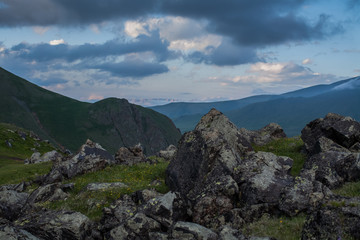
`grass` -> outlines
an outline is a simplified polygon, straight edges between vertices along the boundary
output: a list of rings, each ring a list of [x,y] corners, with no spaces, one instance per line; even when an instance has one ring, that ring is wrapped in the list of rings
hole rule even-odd
[[[279,240],[296,240],[301,239],[301,235],[302,229],[306,219],[306,215],[302,214],[292,218],[288,217],[271,217],[265,213],[262,218],[257,221],[247,225],[241,230],[247,235],[255,236],[260,237],[273,237]]]
[[[66,181],[64,183],[75,182],[75,188],[70,192],[70,196],[66,200],[50,202],[46,203],[45,206],[54,209],[63,209],[77,211],[86,215],[91,219],[97,221],[101,219],[103,207],[108,207],[111,203],[125,194],[130,194],[136,191],[146,189],[153,188],[162,193],[168,192],[168,188],[165,184],[165,170],[169,163],[158,157],[158,163],[151,165],[146,163],[142,163],[132,166],[119,165],[108,167],[103,170],[82,175]],[[86,191],[85,188],[89,183],[93,183],[95,182],[122,182],[128,186],[125,188],[114,188],[102,191]],[[154,180],[158,180],[160,184],[155,186],[150,185]]]
[[[301,138],[299,137],[294,137],[292,138],[285,138],[277,140],[275,140],[263,146],[253,146],[254,150],[257,151],[271,152],[279,156],[285,156],[289,157],[294,160],[293,161],[293,166],[291,170],[291,175],[295,176],[299,175],[300,172],[306,159],[306,155],[300,151],[302,150],[304,144]]]
[[[45,174],[51,170],[52,163],[42,163],[38,164],[24,165],[23,160],[30,157],[34,151],[33,148],[43,154],[44,153],[55,149],[49,144],[45,142],[36,140],[28,135],[31,133],[28,131],[9,124],[0,123],[0,185],[9,184],[15,184],[24,181],[29,181],[35,179],[37,176]],[[20,132],[26,133],[25,141],[18,133]],[[8,141],[12,144],[12,147],[8,147],[5,142]]]
[[[335,194],[347,197],[359,197],[360,195],[360,181],[356,182],[348,182],[346,183],[341,187],[337,189],[333,190],[333,191]]]

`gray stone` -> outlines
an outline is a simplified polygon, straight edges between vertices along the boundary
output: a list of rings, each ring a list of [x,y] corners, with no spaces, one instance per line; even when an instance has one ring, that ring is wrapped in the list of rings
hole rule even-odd
[[[286,138],[286,135],[283,129],[278,124],[274,123],[271,123],[261,129],[255,131],[244,129],[246,128],[241,128],[239,131],[246,140],[252,144],[260,146],[264,145],[272,141],[277,140],[282,138]]]
[[[16,225],[36,236],[41,239],[52,239],[56,240],[67,239],[100,239],[101,236],[97,230],[97,228],[93,222],[89,220],[86,216],[82,214],[77,212],[61,211],[42,211],[28,215],[21,218],[16,221]]]
[[[0,239],[5,240],[38,240],[40,239],[36,237],[30,233],[20,228],[15,227],[11,222],[7,222],[3,221],[0,219]]]
[[[166,150],[163,150],[159,151],[158,156],[164,158],[166,160],[170,161],[176,154],[177,149],[176,146],[172,145],[169,145]]]
[[[216,240],[218,239],[218,235],[214,232],[213,231],[198,224],[193,223],[189,222],[185,222],[179,221],[174,226],[172,230],[172,237],[175,239],[184,239],[205,240]]]
[[[115,155],[115,159],[118,163],[126,165],[132,165],[147,161],[146,160],[146,157],[143,152],[143,149],[140,143],[137,145],[129,148],[125,147],[121,147],[116,153]]]
[[[221,230],[219,234],[219,239],[222,240],[246,240],[246,237],[238,230],[232,228],[228,226],[224,226]]]
[[[27,201],[32,204],[35,203],[49,201],[63,200],[67,198],[69,195],[62,190],[61,185],[61,184],[56,183],[54,184],[49,184],[41,186],[40,186],[31,193]]]
[[[110,188],[123,188],[127,187],[127,185],[123,183],[119,182],[114,182],[110,183],[90,183],[84,188],[89,191],[97,191],[106,190]]]
[[[55,150],[45,153],[41,156],[42,155],[38,152],[33,153],[30,159],[26,159],[25,162],[27,164],[34,164],[43,162],[47,162],[51,161],[55,162],[56,161],[61,161],[62,156],[56,151]]]
[[[27,197],[28,199],[29,194],[12,190],[8,190],[4,189],[4,190],[0,191],[0,216],[9,220],[14,220],[22,214],[22,211],[26,203]]]

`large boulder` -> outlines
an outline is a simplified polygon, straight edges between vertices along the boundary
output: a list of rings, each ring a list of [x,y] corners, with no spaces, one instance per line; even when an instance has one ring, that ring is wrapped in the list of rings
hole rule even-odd
[[[252,144],[260,146],[264,145],[274,140],[277,140],[282,138],[286,138],[286,135],[284,131],[281,127],[281,126],[275,123],[271,123],[266,126],[258,130],[253,131],[242,128],[239,130],[242,135],[243,136]]]
[[[360,198],[347,199],[343,198],[338,198],[332,200],[327,203],[320,206],[317,210],[312,212],[307,218],[302,232],[302,240],[329,239],[360,239]]]
[[[334,113],[329,113],[324,118],[320,118],[312,121],[306,125],[306,126],[302,131],[301,137],[304,142],[306,151],[311,155],[315,154],[320,153],[318,140],[322,137],[327,138],[331,140],[335,143],[347,149],[356,149],[359,144],[360,140],[360,123],[349,117],[345,117]]]
[[[0,216],[7,219],[11,221],[14,220],[19,217],[22,213],[24,207],[25,207],[27,199],[29,195],[28,193],[19,192],[12,190],[3,189],[0,193]]]
[[[146,156],[144,155],[142,146],[139,144],[132,147],[122,147],[116,152],[115,156],[115,160],[121,164],[128,165],[132,165],[146,161]]]
[[[116,162],[111,154],[104,149],[97,143],[87,140],[78,153],[70,159],[54,163],[51,172],[47,175],[43,181],[46,183],[52,183],[60,181],[64,179],[69,179],[82,174],[89,172],[97,171],[103,169],[107,166],[112,164],[116,164]]]
[[[34,164],[44,162],[54,161],[52,162],[60,161],[62,157],[61,154],[54,150],[46,153],[45,153],[42,155],[38,152],[33,153],[30,159],[25,159],[24,163],[27,164]]]
[[[102,239],[100,232],[98,232],[95,224],[83,214],[77,212],[61,211],[52,211],[43,211],[31,214],[18,219],[15,223],[18,227],[25,230],[29,232],[35,236],[41,239],[52,239],[56,240],[67,239]]]

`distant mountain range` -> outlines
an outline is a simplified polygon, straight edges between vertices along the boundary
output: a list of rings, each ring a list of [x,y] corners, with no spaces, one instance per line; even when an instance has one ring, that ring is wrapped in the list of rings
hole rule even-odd
[[[181,135],[171,120],[167,117],[150,109],[131,104],[127,100],[123,99],[110,98],[92,104],[78,101],[47,90],[33,84],[1,68],[0,69],[0,122],[10,123],[26,129],[31,130],[40,136],[41,138],[50,140],[54,144],[75,151],[85,142],[87,138],[99,143],[110,152],[114,153],[120,146],[132,146],[136,144],[141,143],[144,149],[147,154],[152,154],[166,147],[171,144],[176,144]]]
[[[316,118],[325,116],[328,112],[332,112],[347,116],[350,116],[358,120],[360,119],[360,77],[356,77],[327,85],[319,85],[279,95],[260,95],[231,101],[202,103],[171,103],[166,105],[151,107],[154,110],[164,114],[171,118],[179,129],[183,132],[192,130],[203,115],[207,113],[213,107],[221,111],[231,119],[239,128],[243,127],[249,129],[258,129],[266,125],[271,122],[275,122],[281,125],[284,129],[288,136],[292,136],[299,135],[302,128],[310,121]]]

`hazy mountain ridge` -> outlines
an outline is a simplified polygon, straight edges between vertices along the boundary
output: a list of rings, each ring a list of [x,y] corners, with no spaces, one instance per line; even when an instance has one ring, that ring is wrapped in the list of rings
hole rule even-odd
[[[360,103],[360,77],[356,77],[325,85],[318,85],[278,95],[261,95],[232,101],[208,103],[205,105],[197,103],[182,103],[183,110],[183,114],[173,114],[181,112],[174,103],[162,106],[157,106],[152,108],[172,118],[177,127],[183,132],[192,130],[203,114],[207,112],[209,108],[214,107],[225,113],[239,128],[258,129],[264,126],[270,122],[275,122],[281,125],[289,136],[299,135],[303,125],[315,118],[319,118],[329,112],[332,112],[352,117],[356,119],[360,119],[360,109],[357,107]],[[185,109],[197,109],[197,114],[191,114]]]
[[[170,119],[163,115],[152,110],[131,104],[126,99],[106,99],[93,104],[78,101],[52,92],[37,86],[0,68],[0,81],[1,86],[0,91],[0,107],[2,111],[0,113],[0,122],[5,122],[14,124],[33,131],[39,135],[42,139],[48,139],[54,143],[74,151],[88,138],[100,143],[109,151],[114,152],[121,146],[131,146],[140,142],[143,146],[146,152],[150,154],[165,148],[170,144],[175,144],[180,137],[180,134]]]

